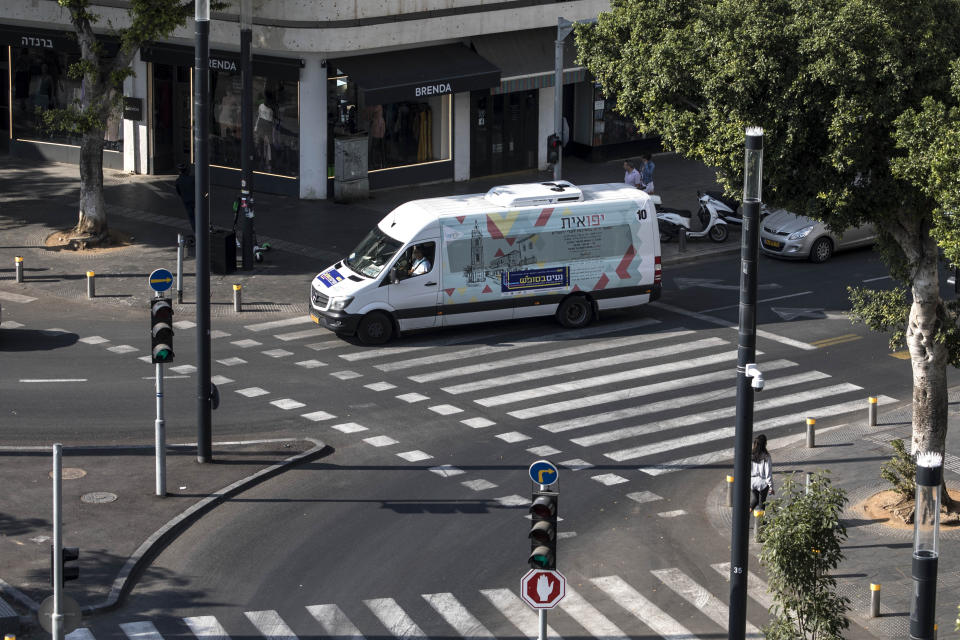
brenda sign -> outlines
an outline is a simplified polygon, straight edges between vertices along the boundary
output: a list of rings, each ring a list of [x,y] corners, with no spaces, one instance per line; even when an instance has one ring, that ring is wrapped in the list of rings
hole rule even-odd
[[[423,86],[419,86],[415,87],[415,96],[417,97],[435,95],[447,94],[452,92],[451,85],[450,83],[438,83],[438,84]]]

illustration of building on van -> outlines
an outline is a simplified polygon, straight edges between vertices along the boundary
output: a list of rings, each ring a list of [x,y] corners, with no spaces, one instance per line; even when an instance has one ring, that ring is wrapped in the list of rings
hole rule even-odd
[[[464,268],[463,273],[468,285],[476,285],[485,283],[488,279],[500,284],[503,271],[513,271],[537,262],[536,258],[531,252],[534,247],[535,234],[514,241],[515,247],[506,254],[502,249],[498,249],[495,255],[487,262],[484,256],[484,237],[479,227],[479,222],[475,221],[473,230],[471,234],[471,259],[469,265]]]

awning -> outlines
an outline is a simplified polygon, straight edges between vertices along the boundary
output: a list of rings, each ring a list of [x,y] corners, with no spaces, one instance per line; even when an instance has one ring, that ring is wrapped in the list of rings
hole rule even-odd
[[[48,49],[60,53],[65,52],[72,55],[79,55],[80,51],[76,35],[72,30],[55,30],[5,24],[0,24],[0,45],[12,45],[16,50],[20,48],[37,48]],[[119,45],[119,40],[113,36],[102,34],[97,34],[98,41],[104,46],[108,56],[116,55]]]
[[[195,65],[195,51],[193,47],[163,43],[152,43],[141,47],[141,59],[146,62],[150,62],[191,67]],[[282,80],[299,81],[299,71],[303,64],[302,59],[258,55],[253,54],[253,74]],[[240,74],[240,52],[211,50],[209,54],[210,70]]]
[[[500,85],[493,90],[493,94],[535,89],[553,86],[554,82],[556,27],[492,34],[475,37],[471,41],[478,53],[500,68],[502,75]],[[573,36],[568,36],[565,41],[563,60],[563,84],[570,84],[582,81],[586,76],[586,70],[576,64],[576,48]]]
[[[328,62],[328,70],[339,69],[355,82],[362,93],[366,105],[385,104],[394,102],[422,100],[428,96],[456,93],[499,86],[500,70],[488,61],[467,47],[459,44],[453,44],[368,55],[340,58]]]

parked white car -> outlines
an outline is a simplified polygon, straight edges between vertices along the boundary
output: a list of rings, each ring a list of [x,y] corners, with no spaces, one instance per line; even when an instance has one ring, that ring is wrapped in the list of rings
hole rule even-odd
[[[825,223],[778,208],[762,220],[760,234],[760,249],[766,255],[788,258],[807,259],[818,264],[827,261],[836,251],[873,245],[876,241],[876,229],[871,223],[848,229],[839,235],[828,230]]]

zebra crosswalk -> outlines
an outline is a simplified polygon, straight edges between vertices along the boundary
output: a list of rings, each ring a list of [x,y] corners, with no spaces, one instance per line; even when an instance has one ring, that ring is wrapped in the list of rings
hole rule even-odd
[[[494,640],[498,638],[537,637],[539,629],[538,614],[520,599],[518,588],[497,587],[413,595],[363,598],[358,602],[323,603],[300,606],[306,617],[289,607],[282,612],[274,609],[255,609],[234,613],[192,615],[180,618],[167,616],[101,624],[95,628],[79,628],[66,636],[67,640],[106,640],[113,637],[131,640],[155,640],[191,636],[201,640],[227,640],[238,637],[283,640],[323,636],[345,640],[392,637],[398,640],[425,640],[438,637],[472,640]],[[638,587],[619,575],[604,575],[569,583],[559,606],[549,614],[548,638],[592,637],[603,640],[627,640],[634,637],[690,638],[709,637],[727,630],[728,608],[709,588],[723,587],[717,577],[704,576],[711,585],[707,587],[676,566],[649,571],[656,584],[668,589]],[[752,572],[748,577],[748,595],[757,603],[748,610],[759,625],[765,624],[771,597],[764,582]],[[758,625],[748,621],[747,636],[753,638],[763,637]],[[730,566],[719,562],[712,567],[722,574]]]

